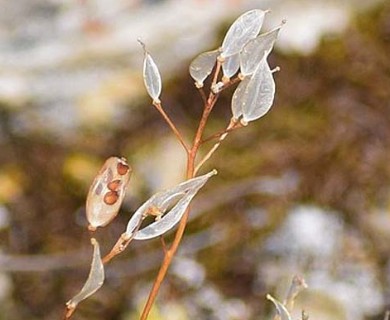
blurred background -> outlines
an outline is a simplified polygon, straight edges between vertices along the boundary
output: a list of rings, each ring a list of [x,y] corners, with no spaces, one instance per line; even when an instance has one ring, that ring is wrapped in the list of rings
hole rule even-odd
[[[194,201],[190,224],[178,255],[163,286],[150,319],[202,319],[219,320],[272,319],[273,309],[264,296],[270,293],[282,300],[293,276],[300,273],[310,287],[297,299],[294,319],[299,319],[302,308],[315,320],[380,320],[390,305],[390,6],[389,1],[231,0],[142,1],[132,0],[1,0],[0,16],[0,320],[61,319],[65,302],[79,291],[87,276],[92,253],[85,216],[85,198],[90,184],[105,159],[112,155],[126,156],[134,171],[128,194],[120,214],[112,224],[96,233],[103,252],[107,252],[123,231],[130,216],[152,193],[182,181],[185,169],[185,154],[146,96],[142,80],[142,50],[136,40],[142,38],[163,74],[163,105],[187,138],[191,139],[202,110],[201,100],[188,73],[188,65],[196,54],[219,46],[228,27],[239,14],[253,8],[272,9],[262,30],[267,30],[287,19],[274,52],[270,58],[271,67],[280,66],[282,71],[276,74],[277,93],[274,106],[268,115],[231,135],[203,170],[217,168],[220,174],[211,180]],[[74,319],[134,320],[142,308],[162,257],[161,243],[155,240],[133,242],[127,251],[107,266],[105,286],[79,307]],[[211,117],[207,134],[223,129],[230,119],[231,90],[223,94]]]

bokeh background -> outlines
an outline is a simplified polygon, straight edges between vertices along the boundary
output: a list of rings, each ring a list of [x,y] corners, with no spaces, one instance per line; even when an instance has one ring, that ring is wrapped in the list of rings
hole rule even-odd
[[[390,7],[389,1],[326,1],[317,0],[231,1],[44,0],[1,0],[0,16],[0,320],[61,319],[64,305],[81,287],[87,276],[92,252],[85,220],[85,197],[92,179],[106,158],[112,155],[126,156],[135,171],[120,216],[110,225],[97,233],[103,252],[110,249],[124,229],[131,214],[153,193],[181,181],[184,177],[185,159],[183,151],[146,96],[142,81],[142,51],[136,40],[142,38],[160,68],[164,81],[162,99],[167,111],[187,137],[191,138],[202,108],[201,100],[188,74],[189,61],[198,53],[218,47],[229,25],[240,13],[253,8],[271,9],[263,30],[269,29],[287,19],[276,48],[270,59],[271,67],[280,66],[282,71],[276,74],[277,92],[274,107],[268,115],[231,135],[203,170],[217,168],[220,174],[212,179],[194,201],[191,219],[184,241],[161,291],[150,319],[202,319],[219,320],[272,319],[273,310],[265,295],[271,293],[282,300],[294,274],[302,274],[310,288],[297,298],[294,319],[299,319],[302,308],[315,320],[381,320],[390,305]],[[162,257],[160,241],[133,242],[126,252],[108,265],[106,283],[100,291],[80,305],[74,319],[136,320]],[[224,128],[230,119],[231,91],[223,94],[211,117],[208,134]]]

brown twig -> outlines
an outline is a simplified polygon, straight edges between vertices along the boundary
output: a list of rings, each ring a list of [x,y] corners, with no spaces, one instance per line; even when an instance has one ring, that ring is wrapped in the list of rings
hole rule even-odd
[[[170,118],[166,113],[163,108],[161,102],[153,102],[153,104],[160,113],[164,119],[170,127],[173,132],[185,150],[188,155],[189,151],[189,148],[184,140],[183,136],[182,135],[177,128]]]
[[[210,89],[211,88],[214,88],[218,80],[219,75],[222,65],[223,61],[218,57],[216,67],[213,78],[211,85]],[[212,91],[211,89],[210,91]],[[210,93],[211,95],[211,92]]]
[[[147,215],[142,215],[140,218],[136,227],[130,236],[126,233],[126,232],[122,234],[116,243],[111,250],[102,260],[103,263],[106,264],[111,261],[114,257],[121,253],[126,249],[129,244],[133,239],[137,232],[140,228],[143,222]]]
[[[241,80],[242,82],[242,78],[239,74],[238,76],[232,79],[231,79],[225,83],[223,83],[222,87],[218,90],[221,91],[228,88],[233,85],[240,82]]]
[[[168,249],[168,247],[165,240],[163,236],[160,236],[160,239],[162,246],[164,254],[166,254],[166,253]]]
[[[204,106],[207,104],[207,97],[203,87],[198,87],[200,88],[197,88],[201,96]]]
[[[215,139],[219,138],[226,133],[230,133],[230,132],[239,128],[243,127],[242,123],[237,121],[235,121],[235,125],[231,127],[228,126],[228,127],[221,131],[214,134],[202,140],[201,143],[203,144]]]
[[[187,223],[189,215],[189,207],[184,214],[177,228],[174,239],[171,245],[165,253],[160,268],[156,277],[141,315],[140,320],[146,320],[149,314],[170,265],[182,239]],[[192,145],[187,154],[187,163],[186,178],[189,179],[195,177],[195,160],[202,141],[202,137],[210,114],[218,99],[219,94],[214,94],[211,90],[209,96],[205,104],[203,112]],[[214,76],[213,83],[217,81],[221,66],[221,62],[218,61]]]
[[[238,123],[233,119],[232,118],[229,124],[225,130],[225,132],[220,135],[218,140],[214,145],[209,151],[201,160],[197,165],[195,169],[194,174],[196,175],[199,170],[203,165],[205,163],[209,160],[214,153],[219,147],[224,139],[226,138],[230,131],[231,131],[239,127],[239,126],[235,125]]]

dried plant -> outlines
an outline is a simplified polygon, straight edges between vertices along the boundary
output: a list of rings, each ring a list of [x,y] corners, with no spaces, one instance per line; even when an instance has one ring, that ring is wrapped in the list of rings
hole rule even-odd
[[[166,112],[160,99],[162,88],[162,81],[158,67],[144,44],[140,41],[144,51],[143,75],[145,86],[154,106],[166,122],[186,152],[187,158],[186,181],[164,191],[155,194],[142,205],[132,216],[126,228],[110,252],[102,258],[100,252],[98,241],[94,238],[90,239],[94,249],[91,269],[87,280],[80,292],[66,303],[65,319],[70,319],[79,303],[100,289],[104,281],[104,265],[127,248],[132,240],[146,240],[162,236],[177,225],[174,238],[170,246],[163,240],[164,257],[140,319],[145,320],[148,316],[169,267],[182,239],[190,213],[189,206],[193,198],[212,176],[216,175],[216,170],[199,176],[197,174],[205,163],[209,160],[229,133],[245,126],[249,123],[262,117],[269,111],[273,103],[275,91],[275,84],[273,74],[278,68],[271,69],[267,60],[282,25],[266,33],[259,34],[268,11],[254,9],[243,14],[230,26],[220,48],[199,54],[190,64],[189,72],[203,100],[203,112],[192,142],[188,142]],[[86,213],[89,224],[88,229],[93,233],[97,228],[105,226],[115,218],[123,201],[132,170],[124,158],[112,157],[107,160],[91,185],[86,202]],[[210,115],[221,93],[227,88],[238,84],[232,98],[232,117],[223,131],[205,138],[204,133]],[[292,304],[298,291],[298,286],[294,281],[295,285],[284,305],[268,295],[267,298],[273,302],[281,319],[291,319],[288,309]],[[199,151],[206,143],[212,140],[216,141],[203,158],[198,159]],[[212,74],[210,87],[208,93],[204,88],[204,81]],[[151,224],[143,226],[143,221],[147,216],[155,218]]]

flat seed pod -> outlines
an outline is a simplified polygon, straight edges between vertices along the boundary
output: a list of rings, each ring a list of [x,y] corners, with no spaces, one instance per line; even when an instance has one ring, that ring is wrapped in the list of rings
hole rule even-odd
[[[216,174],[215,169],[207,174],[188,180],[176,186],[165,191],[160,192],[154,195],[147,201],[134,213],[127,226],[126,232],[130,237],[137,226],[142,216],[148,215],[151,210],[161,212],[162,217],[139,231],[135,234],[134,239],[143,240],[154,238],[165,233],[174,227],[181,219],[193,198],[200,189],[208,180],[212,176]],[[172,208],[167,212],[165,211],[169,208]]]
[[[253,74],[247,82],[243,81],[241,89],[238,86],[239,91],[234,93],[232,101],[232,105],[233,117],[237,119],[237,116],[242,115],[242,123],[246,124],[263,116],[268,112],[272,105],[274,99],[275,89],[275,83],[273,79],[272,72],[270,69],[265,56],[261,61]]]
[[[285,306],[280,302],[271,296],[272,295],[267,294],[267,299],[273,302],[276,308],[278,314],[281,320],[292,320],[291,316]]]
[[[241,74],[245,76],[250,75],[254,72],[257,67],[264,56],[268,56],[272,50],[275,42],[277,38],[282,25],[273,30],[266,33],[260,35],[248,42],[240,53],[240,70]]]
[[[251,78],[249,77],[245,77],[239,84],[236,89],[233,95],[231,105],[233,117],[236,121],[237,120],[242,116],[243,112],[244,99],[247,89],[248,84]]]
[[[191,63],[189,68],[189,72],[191,76],[195,81],[197,87],[199,88],[203,87],[203,83],[206,78],[210,75],[216,63],[218,55],[220,54],[219,50],[214,50],[199,54]]]
[[[98,242],[92,237],[91,242],[94,248],[92,262],[90,272],[88,277],[85,283],[80,292],[71,299],[66,303],[68,309],[74,310],[80,302],[87,298],[96,292],[103,284],[105,276],[104,271],[104,267],[103,263],[101,259],[100,250]]]
[[[235,54],[226,58],[225,59],[222,65],[223,74],[225,78],[229,79],[237,73],[240,66],[240,59],[239,54]]]
[[[253,121],[265,115],[270,109],[273,103],[275,92],[275,83],[273,77],[272,72],[265,58],[267,57],[264,57],[253,74],[248,84],[246,92],[244,99],[243,112],[243,121],[248,122]]]
[[[149,95],[153,100],[153,102],[160,102],[159,98],[161,93],[162,87],[162,83],[160,73],[157,66],[151,56],[146,50],[144,45],[141,43],[143,46],[145,54],[143,66],[143,77],[145,86],[147,91]]]
[[[125,193],[131,174],[131,169],[124,158],[110,157],[106,161],[96,177],[95,178],[89,190],[86,205],[86,213],[89,224],[89,229],[93,231],[98,227],[106,226],[117,214],[124,199]]]
[[[257,36],[262,26],[264,18],[266,12],[258,9],[254,9],[247,12],[243,14],[235,20],[229,29],[223,41],[222,46],[222,51],[221,56],[225,58],[240,52],[246,43]]]

